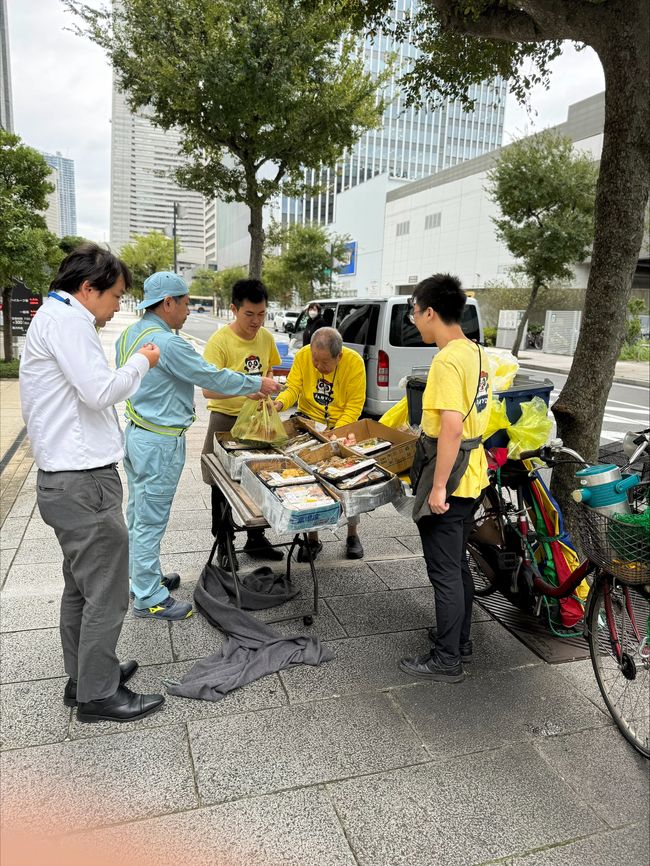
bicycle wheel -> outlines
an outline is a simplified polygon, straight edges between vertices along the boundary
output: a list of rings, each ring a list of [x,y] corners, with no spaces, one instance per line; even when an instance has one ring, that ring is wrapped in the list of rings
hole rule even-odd
[[[608,709],[623,735],[644,757],[650,757],[650,650],[648,634],[650,627],[650,594],[642,587],[616,584],[610,576],[600,573],[592,589],[587,618],[590,654],[598,685]]]
[[[474,524],[467,545],[470,569],[473,577],[475,595],[481,597],[490,595],[499,588],[499,579],[498,556],[505,548],[503,521],[498,493],[491,485],[486,490],[483,498],[474,516]]]

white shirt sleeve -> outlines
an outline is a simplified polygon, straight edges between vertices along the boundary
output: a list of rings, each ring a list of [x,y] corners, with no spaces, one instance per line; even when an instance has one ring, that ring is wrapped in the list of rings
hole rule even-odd
[[[116,370],[111,370],[96,332],[90,321],[84,321],[75,317],[72,321],[66,322],[64,330],[62,322],[57,322],[48,336],[49,347],[65,377],[77,392],[80,398],[91,410],[102,410],[120,402],[135,393],[149,368],[149,362],[143,355],[135,353],[124,366]]]

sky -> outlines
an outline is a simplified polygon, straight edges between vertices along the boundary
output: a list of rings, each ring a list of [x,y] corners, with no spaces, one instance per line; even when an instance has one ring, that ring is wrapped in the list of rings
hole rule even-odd
[[[101,49],[68,31],[73,19],[59,0],[8,0],[9,35],[15,132],[29,145],[43,151],[58,152],[75,161],[78,234],[99,241],[109,241],[110,175],[111,70]],[[578,52],[567,42],[563,55],[554,61],[550,90],[537,88],[531,93],[529,114],[509,96],[505,114],[504,143],[566,119],[568,105],[604,90],[604,77],[599,60],[591,48]]]

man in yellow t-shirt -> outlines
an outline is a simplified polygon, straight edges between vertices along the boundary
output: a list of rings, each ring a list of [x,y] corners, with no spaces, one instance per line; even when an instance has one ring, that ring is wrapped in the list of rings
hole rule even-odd
[[[231,309],[235,320],[216,331],[209,339],[204,350],[204,359],[220,368],[245,373],[272,377],[272,368],[280,364],[281,360],[272,334],[263,327],[267,312],[268,296],[266,288],[260,280],[244,279],[236,282],[233,287]],[[203,394],[207,399],[210,418],[202,453],[213,453],[213,434],[231,430],[247,397],[228,397],[204,389]],[[202,463],[202,475],[204,482],[211,485],[212,505],[212,534],[220,539],[217,552],[218,561],[222,568],[230,569],[220,517],[225,500],[219,488],[213,485],[209,474]],[[280,560],[284,557],[281,551],[272,547],[266,538],[263,530],[249,531],[244,549],[249,556],[269,560]]]
[[[299,413],[314,421],[322,423],[329,428],[337,428],[358,420],[365,402],[366,390],[366,377],[364,361],[358,353],[343,346],[341,335],[334,328],[324,327],[315,332],[309,344],[297,352],[284,388],[274,403],[278,411],[286,410],[297,403]],[[346,557],[350,559],[362,559],[364,551],[358,535],[359,517],[348,519],[348,534],[346,542]],[[316,533],[310,533],[309,538],[313,558],[323,549]],[[301,552],[298,559],[305,558]]]
[[[466,545],[479,495],[488,483],[486,458],[481,439],[487,426],[491,396],[487,359],[479,346],[466,338],[460,325],[466,297],[458,279],[448,275],[439,274],[419,282],[413,293],[411,318],[426,343],[438,345],[439,351],[433,359],[423,396],[422,431],[411,480],[415,488],[414,516],[420,533],[428,575],[435,591],[436,628],[429,631],[434,644],[431,651],[421,656],[403,658],[399,666],[407,673],[429,680],[454,683],[464,680],[463,664],[472,660],[470,632],[474,587],[467,560]]]

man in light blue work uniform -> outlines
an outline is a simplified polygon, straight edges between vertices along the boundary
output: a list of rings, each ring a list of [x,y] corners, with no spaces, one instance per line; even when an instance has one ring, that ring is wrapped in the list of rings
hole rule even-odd
[[[123,365],[144,343],[153,343],[160,348],[160,362],[126,404],[127,427],[124,464],[129,488],[127,523],[129,534],[129,565],[135,617],[168,620],[184,619],[192,615],[192,604],[174,599],[168,591],[180,582],[176,575],[163,576],[160,565],[160,545],[168,523],[172,502],[185,461],[186,445],[184,433],[194,420],[194,385],[228,396],[277,393],[281,388],[273,379],[218,369],[204,360],[185,339],[173,332],[183,326],[189,313],[189,293],[185,281],[173,272],[156,272],[144,282],[144,299],[137,307],[146,311],[142,319],[124,331],[116,345],[118,367]]]

